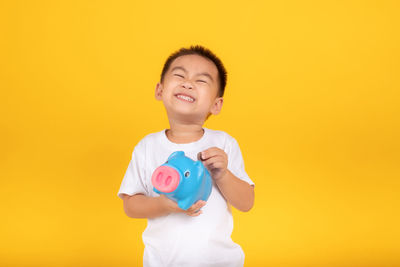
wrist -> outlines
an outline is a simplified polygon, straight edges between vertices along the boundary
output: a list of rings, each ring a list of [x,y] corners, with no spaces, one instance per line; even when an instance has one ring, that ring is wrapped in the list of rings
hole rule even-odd
[[[177,205],[174,201],[170,199],[166,196],[162,194],[158,197],[159,199],[161,208],[164,212],[168,214],[173,213],[179,212],[181,211]]]
[[[225,172],[220,175],[221,176],[216,179],[214,179],[217,185],[225,183],[225,181],[229,180],[229,177],[230,171],[227,169]]]

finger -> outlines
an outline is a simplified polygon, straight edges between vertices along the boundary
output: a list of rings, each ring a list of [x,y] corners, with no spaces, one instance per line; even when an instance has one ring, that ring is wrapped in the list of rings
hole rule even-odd
[[[213,148],[210,148],[201,152],[201,159],[203,160],[207,160],[209,158],[219,155],[226,155],[226,153],[222,150],[216,147],[211,147]]]
[[[198,201],[198,202],[190,207],[186,212],[187,215],[192,216],[197,216],[201,214],[202,213],[201,209],[205,204],[207,202],[203,201]]]
[[[212,168],[216,168],[224,166],[226,164],[226,160],[223,156],[219,155],[212,157],[204,161],[203,162],[203,163],[205,166],[214,169]]]
[[[190,213],[194,213],[200,210],[206,203],[205,201],[200,200],[198,201],[189,208],[188,210]]]
[[[200,200],[196,202],[195,205],[193,205],[194,214],[195,213],[201,212],[201,208],[202,208],[206,205],[206,201]]]
[[[218,161],[218,162],[211,163],[207,168],[211,169],[212,170],[218,169],[222,169],[226,168],[227,165],[223,162]]]
[[[202,160],[206,160],[219,154],[221,154],[221,153],[220,149],[216,148],[217,147],[214,147],[210,148],[201,152],[201,156]]]
[[[203,213],[201,210],[196,211],[198,212],[191,213],[187,213],[188,216],[194,217],[198,216]]]

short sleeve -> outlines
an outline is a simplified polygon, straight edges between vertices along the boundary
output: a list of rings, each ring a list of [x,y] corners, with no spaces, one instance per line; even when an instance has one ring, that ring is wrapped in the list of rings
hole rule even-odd
[[[228,147],[228,169],[236,176],[240,179],[245,181],[249,183],[250,185],[254,185],[254,182],[250,179],[245,170],[244,162],[243,159],[240,148],[237,142],[234,138],[229,136]]]
[[[134,149],[132,156],[118,192],[118,197],[122,198],[122,194],[126,194],[131,196],[139,193],[141,194],[148,195],[148,191],[146,187],[144,171],[145,166],[144,155],[145,150],[142,143],[138,143],[138,144]]]

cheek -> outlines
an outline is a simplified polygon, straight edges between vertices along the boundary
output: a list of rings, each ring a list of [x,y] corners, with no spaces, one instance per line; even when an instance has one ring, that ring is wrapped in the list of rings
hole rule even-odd
[[[204,88],[206,89],[208,93],[210,98],[212,98],[212,100],[216,99],[218,96],[218,88],[217,88],[213,86],[208,86],[210,87]]]
[[[202,87],[200,91],[199,89],[199,92],[202,96],[203,99],[208,102],[213,103],[217,96],[217,92],[215,92],[212,88],[208,87],[204,87],[203,89]]]
[[[168,96],[173,94],[174,88],[176,88],[178,84],[175,82],[169,81],[171,82],[165,83],[164,88],[164,95]]]
[[[177,81],[179,80],[173,77],[169,77],[165,79],[164,82],[164,86],[166,87],[170,87],[175,85],[178,84],[179,81]]]
[[[206,95],[201,98],[202,100],[202,105],[207,107],[207,108],[213,105],[214,103],[215,98],[210,95]]]

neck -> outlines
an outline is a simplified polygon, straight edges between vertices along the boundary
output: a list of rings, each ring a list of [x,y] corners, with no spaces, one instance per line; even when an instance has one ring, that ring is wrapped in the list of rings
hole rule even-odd
[[[194,142],[198,140],[203,136],[204,132],[203,128],[201,124],[184,124],[170,121],[170,127],[171,128],[166,131],[167,138],[172,142],[177,143],[187,143]]]

